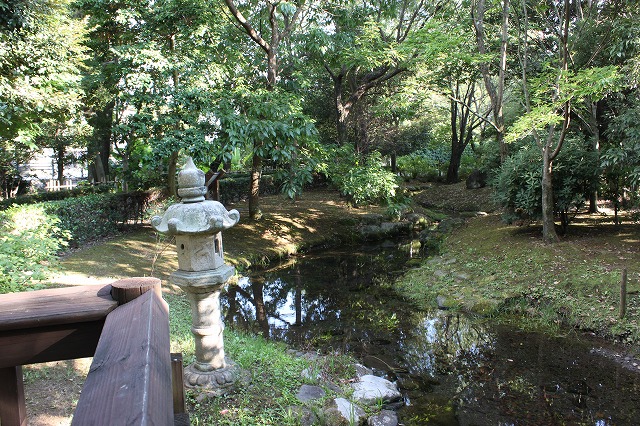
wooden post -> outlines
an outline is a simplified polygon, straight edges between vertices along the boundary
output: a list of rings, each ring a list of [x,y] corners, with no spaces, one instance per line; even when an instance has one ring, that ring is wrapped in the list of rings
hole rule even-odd
[[[625,317],[626,311],[626,306],[627,284],[627,270],[625,267],[622,271],[622,275],[620,285],[620,295],[619,318],[621,319]]]
[[[14,367],[0,368],[0,424],[3,426],[27,426],[25,399],[23,383],[22,366],[16,366]]]
[[[190,420],[189,415],[186,409],[184,390],[183,359],[181,353],[171,353],[172,386],[174,419],[174,426],[190,426]]]
[[[113,311],[107,316],[102,334],[72,420],[72,426],[97,425],[158,426],[172,426],[174,422],[172,405],[170,348],[168,306],[155,292],[148,292]]]
[[[162,299],[161,284],[160,279],[152,277],[133,277],[119,280],[111,284],[111,297],[118,302],[118,305],[122,305],[133,300],[151,289]]]

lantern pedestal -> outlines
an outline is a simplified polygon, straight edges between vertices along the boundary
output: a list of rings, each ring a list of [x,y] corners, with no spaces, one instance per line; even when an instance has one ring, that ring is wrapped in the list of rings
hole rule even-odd
[[[228,265],[224,264],[217,269],[204,271],[185,271],[179,270],[171,274],[170,281],[184,290],[190,302],[192,313],[192,325],[191,329],[194,336],[196,362],[185,368],[184,375],[185,385],[192,388],[203,388],[220,394],[233,385],[241,372],[232,361],[225,357],[223,337],[224,326],[221,317],[219,297],[222,286],[235,274],[235,269]]]

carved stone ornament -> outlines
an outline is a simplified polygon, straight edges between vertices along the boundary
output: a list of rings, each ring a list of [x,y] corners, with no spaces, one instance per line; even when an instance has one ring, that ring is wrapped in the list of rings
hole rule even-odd
[[[190,156],[178,176],[178,195],[182,198],[182,202],[170,206],[162,217],[154,216],[151,220],[152,227],[159,232],[171,235],[194,235],[207,234],[212,235],[230,228],[238,223],[240,216],[237,210],[227,211],[219,201],[205,200],[204,196],[206,192],[204,172],[196,168]]]

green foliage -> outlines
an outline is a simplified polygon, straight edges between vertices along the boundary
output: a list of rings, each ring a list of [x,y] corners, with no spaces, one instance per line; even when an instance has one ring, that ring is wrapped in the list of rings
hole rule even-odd
[[[0,201],[0,210],[9,207],[13,205],[32,204],[40,202],[59,200],[92,194],[109,192],[113,191],[113,186],[110,184],[101,184],[93,185],[87,183],[86,185],[81,183],[74,188],[57,191],[47,191],[24,195]]]
[[[81,22],[73,18],[68,10],[68,2],[64,0],[55,2],[35,0],[12,2],[6,4],[0,3],[0,12],[3,16],[0,20],[0,189],[4,197],[14,195],[20,180],[18,166],[27,162],[46,140],[38,136],[51,136],[54,128],[73,127],[72,122],[81,120],[79,115],[81,91],[79,87],[81,62],[84,56],[79,44],[84,32]]]
[[[553,70],[543,74],[532,80],[532,107],[531,111],[519,117],[510,128],[505,138],[506,142],[513,142],[531,135],[536,131],[540,132],[548,127],[560,124],[563,120],[561,113],[564,103],[571,103],[575,109],[585,103],[601,99],[606,95],[620,88],[621,84],[621,78],[616,67],[611,66],[582,69],[576,72],[571,71],[565,72],[558,76],[554,75]]]
[[[398,168],[400,173],[403,177],[412,179],[419,178],[424,178],[430,181],[438,181],[446,171],[449,159],[449,155],[444,148],[437,148],[431,149],[429,148],[404,156],[398,158]]]
[[[79,246],[88,242],[116,234],[122,231],[122,227],[131,220],[135,221],[142,220],[150,194],[140,192],[138,193],[96,194],[50,202],[42,204],[44,211],[59,218],[59,227],[69,232],[71,245]]]
[[[408,179],[415,179],[419,177],[425,176],[433,169],[435,169],[435,164],[431,159],[418,153],[414,153],[399,157],[398,156],[397,163],[399,173],[404,177]]]
[[[220,201],[224,204],[241,200],[246,198],[247,194],[247,188],[249,188],[250,182],[250,175],[246,174],[234,174],[236,173],[225,176],[220,182]],[[278,193],[278,186],[276,180],[273,175],[263,173],[261,177],[260,186],[260,195],[272,195]]]
[[[0,293],[15,292],[36,287],[39,281],[44,280],[55,266],[57,254],[66,246],[70,236],[68,232],[61,229],[59,225],[60,220],[55,216],[46,212],[44,206],[40,205],[16,206],[0,212]]]
[[[216,115],[220,122],[219,136],[222,147],[223,161],[231,161],[238,148],[251,149],[251,154],[267,160],[276,168],[276,179],[282,182],[282,192],[292,199],[300,194],[304,186],[312,181],[312,172],[316,167],[317,141],[317,133],[313,121],[302,110],[301,98],[288,92],[277,90],[255,89],[239,84],[233,92],[229,93],[219,100]]]
[[[327,168],[327,174],[332,183],[338,188],[341,193],[349,198],[352,203],[359,205],[373,203],[388,202],[396,195],[397,184],[395,175],[383,168],[381,156],[378,152],[371,153],[366,158],[362,158],[354,153],[352,147],[345,146],[333,151],[332,159]]]
[[[532,145],[525,145],[505,161],[494,179],[493,185],[495,190],[496,201],[506,209],[506,219],[511,220],[516,217],[537,219],[541,217],[542,211],[542,195],[541,182],[542,178],[541,155],[540,150]],[[553,187],[555,213],[561,216],[562,223],[565,229],[569,222],[569,214],[572,210],[576,210],[582,206],[597,183],[599,172],[597,152],[592,151],[587,149],[585,142],[579,139],[572,138],[565,141],[566,145],[554,162],[553,168],[554,172]]]

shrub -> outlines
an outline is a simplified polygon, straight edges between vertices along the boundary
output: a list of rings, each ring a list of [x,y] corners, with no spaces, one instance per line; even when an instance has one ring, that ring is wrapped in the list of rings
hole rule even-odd
[[[78,246],[88,242],[116,234],[122,230],[123,226],[131,221],[136,222],[142,221],[151,196],[151,192],[136,192],[132,193],[98,194],[50,202],[43,205],[46,212],[59,218],[60,222],[59,226],[70,233],[72,246]]]
[[[380,152],[373,152],[367,157],[362,159],[354,153],[351,147],[343,147],[335,151],[335,155],[327,168],[328,177],[343,195],[347,196],[354,205],[360,205],[370,203],[387,202],[395,196],[397,186],[395,175],[383,168]]]
[[[415,153],[399,157],[398,156],[397,163],[398,171],[405,179],[415,179],[421,176],[425,176],[432,170],[436,168],[432,161],[426,157],[416,153]]]
[[[246,174],[237,174],[227,174],[224,178],[220,180],[220,201],[224,204],[241,200],[248,196],[250,183],[250,175]],[[278,193],[278,188],[273,175],[267,174],[263,174],[260,183],[260,195],[272,195]]]
[[[50,214],[45,211],[44,205],[14,206],[0,213],[0,293],[14,292],[37,286],[38,282],[46,278],[56,263],[56,255],[66,246],[70,236],[68,232],[61,229],[59,225],[60,220],[55,216]]]
[[[541,217],[542,209],[541,199],[542,195],[541,183],[542,175],[542,158],[540,150],[536,146],[530,145],[522,148],[506,159],[493,181],[496,201],[506,209],[505,220],[510,221],[516,218],[530,218],[537,219]],[[577,139],[568,139],[554,162],[553,177],[554,211],[560,217],[564,231],[569,224],[571,211],[577,211],[585,202],[597,183],[599,172],[597,153],[588,149],[584,141]]]
[[[7,208],[13,205],[17,205],[32,204],[40,202],[60,200],[92,194],[109,192],[113,190],[113,184],[99,184],[95,185],[87,184],[80,184],[74,188],[58,191],[47,191],[34,193],[6,199],[0,201],[0,210]]]
[[[398,169],[401,175],[407,179],[424,178],[431,181],[436,181],[440,179],[446,171],[448,165],[449,157],[447,150],[443,147],[434,145],[433,147],[426,148],[408,155],[398,157]]]

